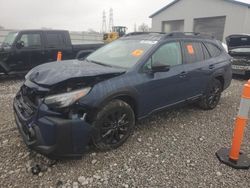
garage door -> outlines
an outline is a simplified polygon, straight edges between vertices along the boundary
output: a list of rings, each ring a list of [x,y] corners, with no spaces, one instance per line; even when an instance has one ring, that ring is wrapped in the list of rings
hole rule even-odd
[[[220,17],[217,17],[201,18],[194,19],[194,32],[205,33],[212,35],[217,39],[222,41],[223,39],[225,25],[226,17],[224,16]]]
[[[184,20],[174,20],[172,21],[163,21],[162,24],[162,32],[166,32],[167,33],[176,31],[181,32],[185,31],[184,30]]]

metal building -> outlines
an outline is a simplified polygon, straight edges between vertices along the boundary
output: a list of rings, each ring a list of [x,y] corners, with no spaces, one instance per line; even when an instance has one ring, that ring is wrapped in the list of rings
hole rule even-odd
[[[212,35],[221,40],[225,40],[225,37],[231,34],[246,33],[250,33],[250,3],[243,3],[238,1],[230,0],[174,0],[174,1],[156,12],[149,17],[152,18],[152,31],[170,32],[174,31],[197,32],[207,33]]]

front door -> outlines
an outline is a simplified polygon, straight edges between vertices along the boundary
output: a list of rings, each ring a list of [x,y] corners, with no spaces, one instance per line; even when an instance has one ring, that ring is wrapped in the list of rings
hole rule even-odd
[[[144,71],[141,75],[143,82],[137,88],[141,94],[139,101],[143,107],[146,114],[154,110],[158,109],[174,104],[178,103],[184,100],[186,96],[185,94],[186,74],[183,68],[182,59],[181,46],[179,42],[170,42],[161,46],[157,50],[143,67]],[[151,67],[154,63],[169,65],[170,69],[165,72],[157,72],[153,73],[150,71]]]
[[[23,44],[15,47],[16,48],[15,52],[12,56],[9,63],[12,71],[21,71],[28,70],[44,62],[44,51],[42,42],[41,33],[37,32],[29,32],[25,33],[22,33],[18,36],[17,43],[21,44]]]

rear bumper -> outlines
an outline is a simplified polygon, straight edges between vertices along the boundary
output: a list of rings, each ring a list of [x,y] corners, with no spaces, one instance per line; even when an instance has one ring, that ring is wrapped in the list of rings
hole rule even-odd
[[[47,156],[51,158],[56,158],[73,157],[80,156],[87,150],[92,134],[92,126],[83,120],[79,119],[65,119],[49,111],[46,105],[42,104],[37,110],[34,115],[29,118],[25,118],[16,97],[13,105],[14,106],[15,120],[20,133],[22,136],[25,143],[29,148]]]

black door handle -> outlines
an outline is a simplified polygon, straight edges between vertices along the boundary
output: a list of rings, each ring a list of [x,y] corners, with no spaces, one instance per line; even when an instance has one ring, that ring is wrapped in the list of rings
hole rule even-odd
[[[214,69],[216,67],[213,65],[209,65],[209,69]]]
[[[187,73],[184,71],[180,73],[179,76],[181,78],[185,78]]]

